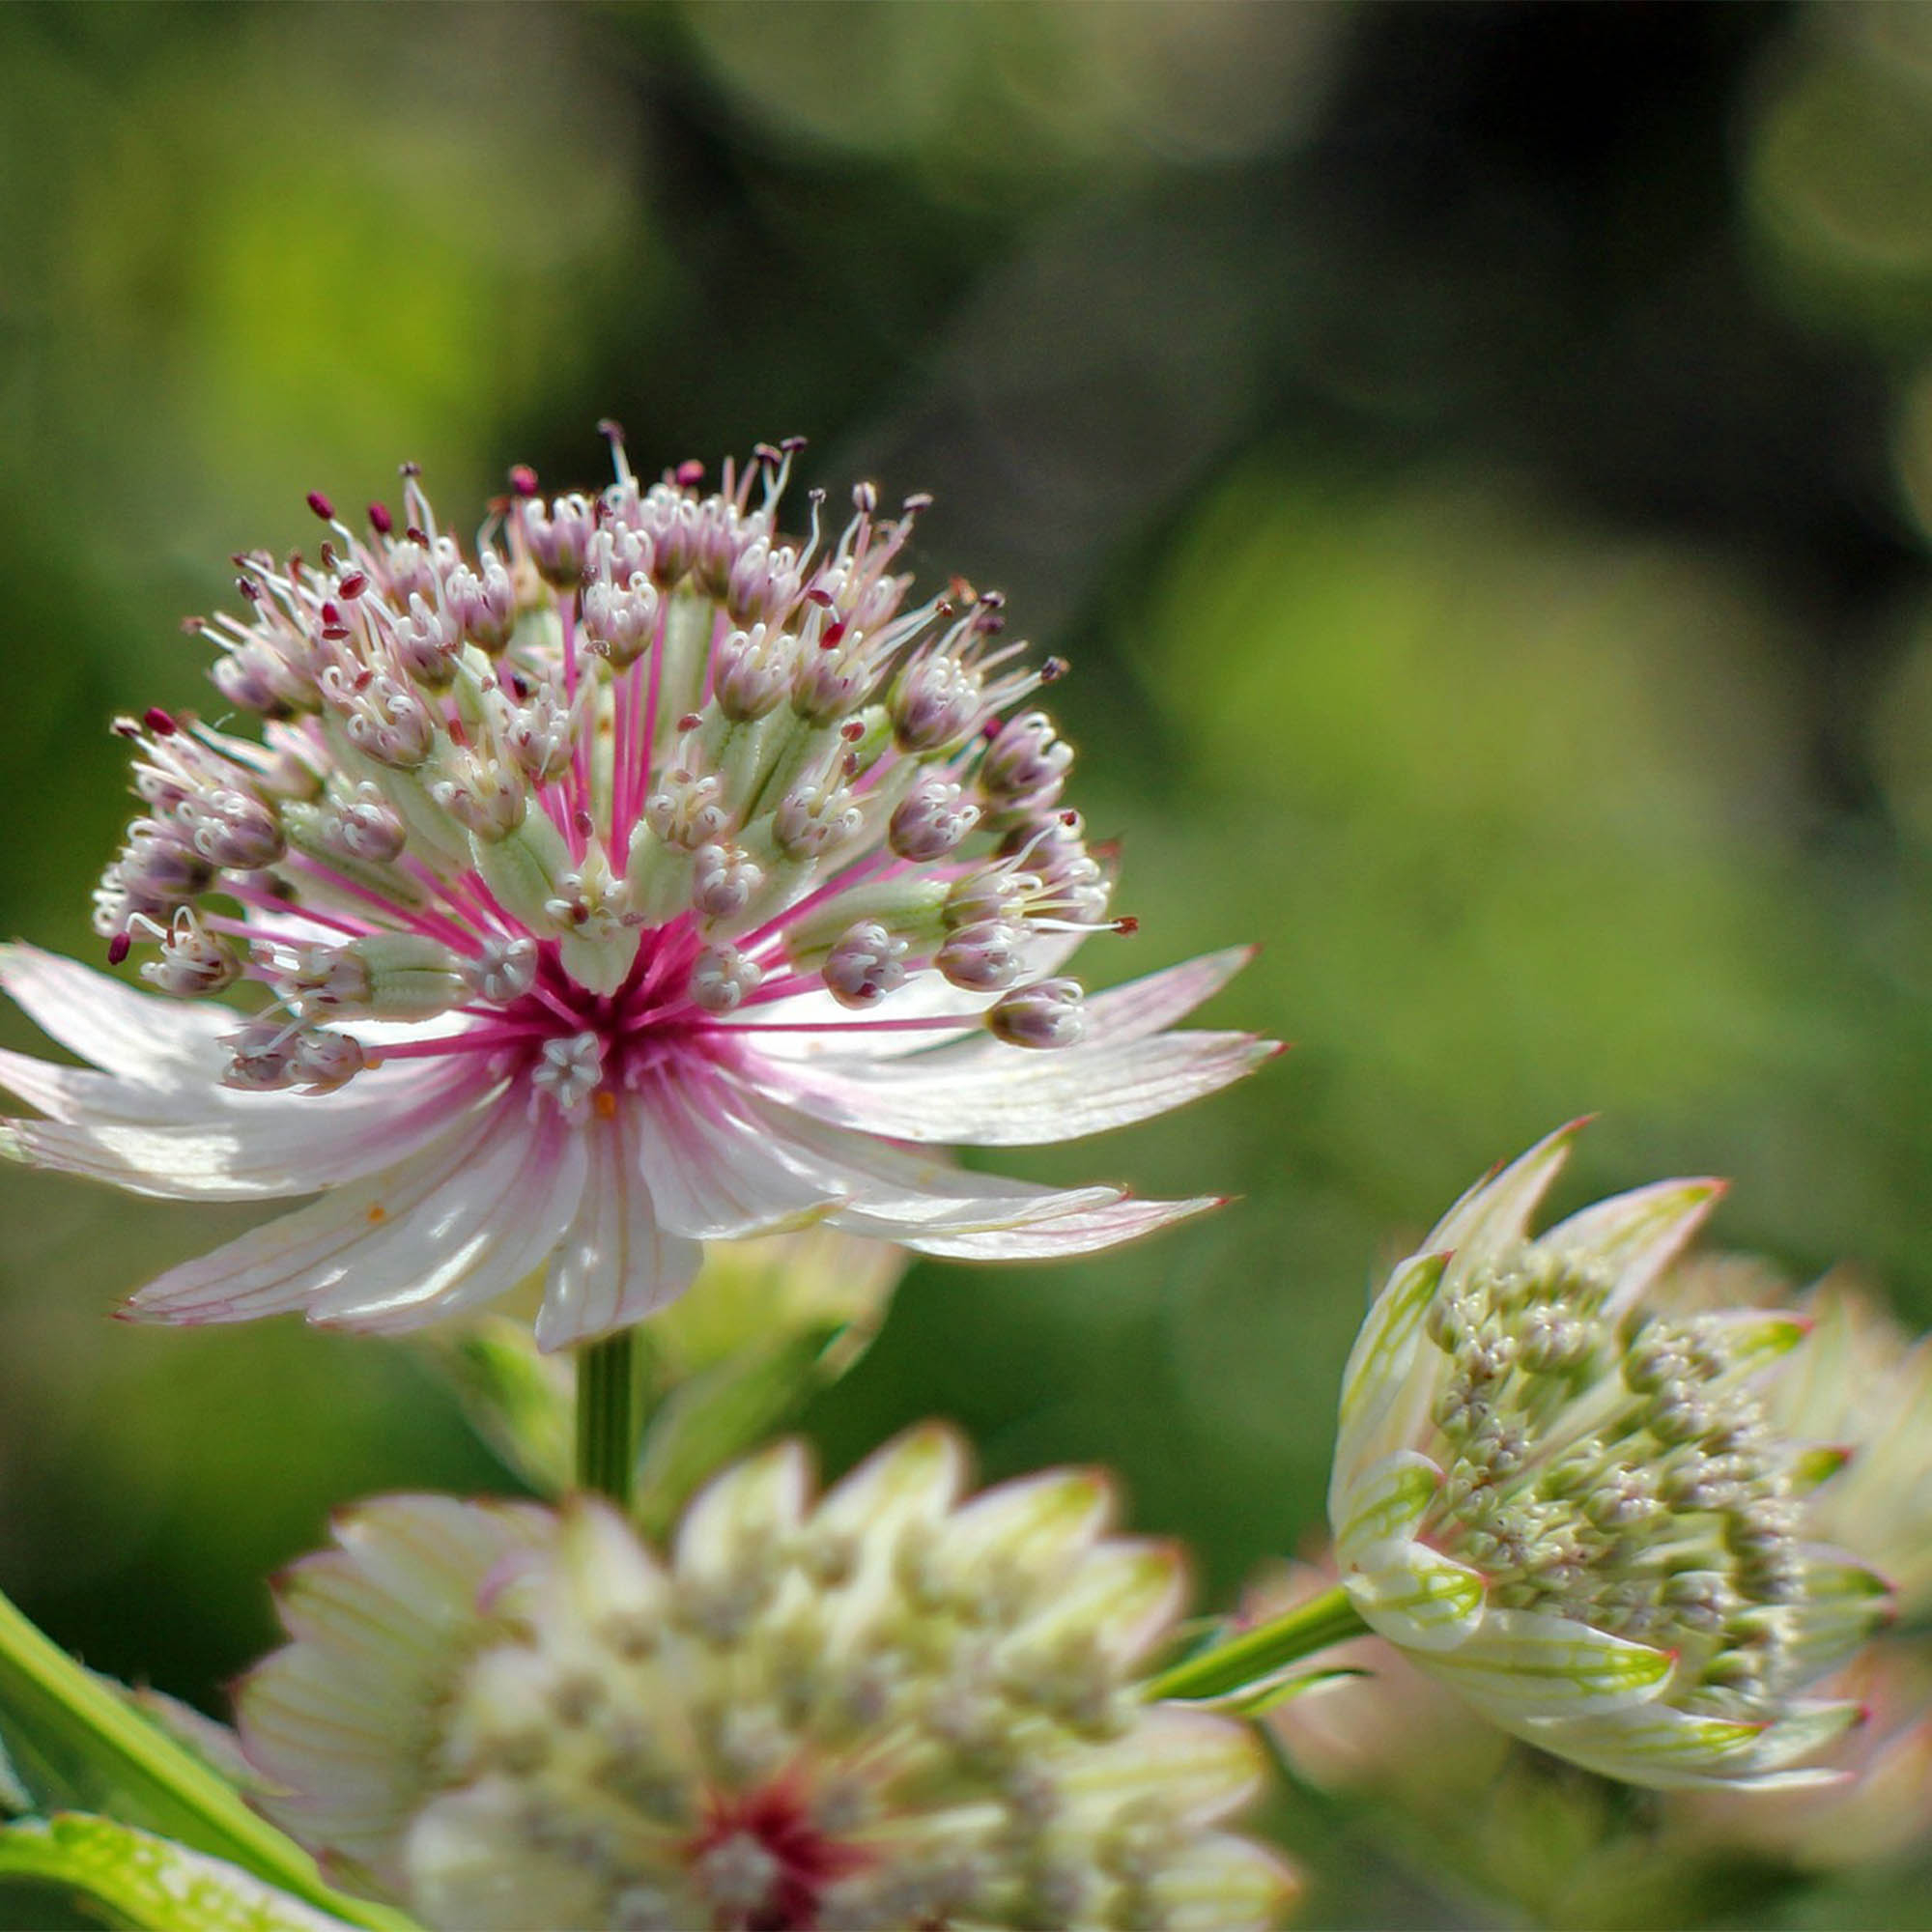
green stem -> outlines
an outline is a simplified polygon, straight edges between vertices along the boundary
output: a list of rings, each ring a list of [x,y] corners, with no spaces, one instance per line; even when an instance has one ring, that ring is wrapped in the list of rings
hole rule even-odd
[[[77,1761],[83,1784],[106,1787],[106,1809],[243,1868],[341,1920],[376,1932],[408,1932],[411,1921],[386,1908],[335,1891],[323,1882],[315,1862],[301,1848],[248,1808],[237,1792],[195,1756],[129,1707],[115,1688],[70,1658],[0,1594],[0,1710],[23,1729],[41,1754]]]
[[[643,1372],[646,1361],[641,1329],[634,1326],[581,1348],[577,1356],[576,1478],[579,1488],[605,1495],[628,1513],[634,1501],[639,1450],[644,1416]]]
[[[1369,1628],[1343,1588],[1339,1586],[1276,1618],[1193,1655],[1150,1680],[1143,1688],[1144,1696],[1151,1699],[1203,1699],[1224,1695],[1263,1682],[1288,1665],[1343,1641],[1366,1634]]]

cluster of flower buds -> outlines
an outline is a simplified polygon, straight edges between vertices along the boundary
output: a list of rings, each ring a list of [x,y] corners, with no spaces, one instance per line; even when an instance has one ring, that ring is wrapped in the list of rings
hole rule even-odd
[[[1396,1271],[1372,1309],[1346,1377],[1330,1509],[1343,1578],[1360,1615],[1507,1729],[1592,1768],[1636,1782],[1776,1781],[1857,1719],[1855,1704],[1802,1695],[1887,1615],[1886,1585],[1870,1572],[1804,1539],[1801,1495],[1833,1467],[1769,1419],[1758,1378],[1805,1335],[1788,1310],[1661,1308],[1646,1291],[1720,1192],[1714,1181],[1668,1181],[1596,1205],[1533,1239],[1525,1223],[1569,1151],[1566,1129],[1469,1194]]]
[[[1282,1860],[1219,1824],[1259,1786],[1256,1742],[1232,1719],[1141,1700],[1133,1672],[1170,1632],[1183,1581],[1176,1550],[1107,1535],[1110,1489],[1094,1471],[1054,1470],[964,1499],[964,1457],[950,1433],[926,1427],[878,1452],[813,1504],[803,1452],[785,1444],[729,1468],[695,1500],[662,1561],[612,1510],[580,1497],[560,1513],[420,1495],[368,1503],[338,1526],[339,1547],[294,1567],[280,1594],[293,1642],[250,1675],[238,1699],[242,1744],[275,1792],[263,1803],[314,1849],[374,1874],[429,1925],[471,1932],[564,1924],[671,1932],[678,1928],[1133,1927],[1225,1932],[1274,1924],[1294,1885]]]
[[[97,923],[116,959],[151,948],[142,975],[165,993],[199,998],[247,978],[267,983],[276,1002],[234,1040],[234,1084],[327,1090],[377,1057],[343,1029],[361,1019],[425,1022],[456,1010],[473,1024],[440,1029],[473,1048],[479,1022],[533,1057],[547,1041],[592,1037],[607,1074],[629,1072],[630,1045],[644,1035],[743,1018],[803,993],[826,994],[844,1014],[881,1010],[890,1023],[932,1024],[927,1007],[894,1023],[892,999],[917,974],[935,973],[954,993],[950,1020],[980,1018],[999,1039],[1054,1048],[1082,1036],[1081,988],[1053,970],[1084,933],[1132,923],[1109,920],[1107,876],[1062,796],[1071,757],[1049,718],[1019,707],[1064,668],[1003,639],[1002,599],[956,583],[948,593],[910,604],[898,564],[923,498],[883,518],[869,485],[835,537],[823,530],[815,493],[808,537],[782,537],[776,525],[796,443],[763,447],[708,493],[694,464],[646,488],[632,474],[613,428],[616,481],[597,496],[540,494],[525,469],[469,554],[440,530],[413,470],[405,470],[401,520],[373,504],[356,534],[320,495],[309,499],[327,532],[313,559],[238,559],[245,613],[190,626],[218,648],[213,677],[227,706],[258,715],[261,740],[154,711],[125,729],[144,808],[97,894]]]

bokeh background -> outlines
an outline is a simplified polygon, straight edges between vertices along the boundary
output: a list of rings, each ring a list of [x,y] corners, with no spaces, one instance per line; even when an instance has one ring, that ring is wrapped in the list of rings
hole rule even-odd
[[[307,489],[359,503],[414,459],[459,527],[523,459],[557,487],[605,474],[597,417],[620,418],[640,469],[805,433],[805,482],[935,492],[917,563],[1006,588],[1018,626],[1076,664],[1057,695],[1090,827],[1122,839],[1137,935],[1083,955],[1101,980],[1249,938],[1265,951],[1209,1015],[1297,1043],[1248,1086],[1171,1122],[1030,1159],[1030,1172],[1242,1196],[1227,1212],[1135,1251],[1051,1269],[917,1268],[869,1357],[810,1417],[831,1467],[935,1411],[969,1428],[992,1475],[1070,1458],[1122,1468],[1141,1525],[1190,1539],[1210,1604],[1318,1524],[1336,1380],[1376,1264],[1481,1170],[1566,1118],[1595,1110],[1565,1201],[1681,1170],[1735,1177],[1719,1234],[1803,1278],[1850,1260],[1923,1327],[1932,1297],[1932,9],[1918,5],[1269,5],[1241,0],[714,0],[695,5],[16,5],[0,10],[0,612],[6,634],[0,929],[93,958],[87,894],[128,811],[113,712],[199,701],[203,655],[177,623],[230,597],[228,553],[308,540]],[[333,1502],[383,1486],[509,1486],[414,1353],[290,1326],[174,1333],[109,1324],[128,1286],[244,1225],[224,1211],[146,1206],[11,1170],[0,1175],[0,1583],[88,1662],[219,1708],[220,1683],[271,1641],[263,1575],[317,1540]],[[1290,1798],[1275,1822],[1315,1876],[1307,1924],[1505,1925],[1508,1907],[1406,1867],[1348,1814]],[[1893,1865],[1733,1906],[1737,1925],[1932,1925],[1923,1871]]]

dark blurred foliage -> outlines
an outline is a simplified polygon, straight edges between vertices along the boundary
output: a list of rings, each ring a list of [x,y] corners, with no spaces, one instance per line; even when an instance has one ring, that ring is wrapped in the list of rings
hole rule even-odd
[[[808,433],[807,482],[935,492],[917,562],[1006,587],[1017,620],[1078,666],[1056,701],[1084,753],[1077,796],[1098,834],[1121,835],[1139,934],[1082,955],[1102,980],[1250,938],[1267,951],[1209,1014],[1298,1042],[1244,1090],[1101,1147],[1043,1151],[1032,1171],[1243,1195],[1226,1213],[1139,1250],[1050,1270],[916,1270],[872,1355],[815,1417],[834,1465],[930,1411],[966,1424],[994,1475],[1058,1458],[1117,1463],[1145,1526],[1189,1537],[1212,1600],[1319,1524],[1334,1385],[1376,1263],[1484,1168],[1568,1116],[1601,1108],[1568,1199],[1682,1170],[1736,1177],[1717,1236],[1806,1276],[1842,1258],[1866,1266],[1919,1326],[1932,1309],[1928,851],[1931,847],[1932,16],[1918,7],[1136,4],[711,2],[632,7],[15,5],[0,12],[0,554],[13,671],[0,880],[7,930],[92,958],[86,893],[127,812],[112,712],[196,701],[201,657],[176,620],[225,599],[228,552],[306,540],[305,489],[379,497],[410,457],[460,526],[520,459],[559,486],[597,478],[597,417],[622,419],[640,469]],[[288,1327],[183,1335],[107,1325],[121,1290],[243,1225],[241,1214],[142,1205],[12,1172],[0,1176],[0,1581],[90,1662],[202,1699],[270,1639],[261,1574],[314,1542],[330,1504],[374,1487],[507,1485],[409,1350]],[[1492,1924],[1502,1906],[1436,1895],[1357,1823],[1292,1802],[1282,1829],[1318,1873],[1310,1924]],[[1733,1902],[1737,1923],[1932,1925],[1907,1872]]]

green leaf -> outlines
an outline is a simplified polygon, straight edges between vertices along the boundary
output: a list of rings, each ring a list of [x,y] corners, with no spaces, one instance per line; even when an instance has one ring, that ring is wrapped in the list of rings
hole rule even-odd
[[[298,1845],[262,1819],[208,1765],[134,1710],[124,1691],[68,1657],[0,1594],[0,1740],[38,1809],[96,1810],[231,1861],[344,1921],[378,1932],[409,1932],[409,1920],[385,1908],[336,1892],[323,1881],[313,1860]]]
[[[69,1813],[0,1828],[0,1882],[10,1878],[71,1889],[110,1916],[113,1923],[144,1932],[344,1932],[350,1921],[323,1913],[233,1865],[199,1854],[172,1841],[101,1817]]]
[[[810,1396],[843,1371],[845,1322],[818,1322],[766,1344],[745,1348],[673,1389],[655,1414],[645,1435],[638,1481],[636,1514],[648,1533],[666,1532],[688,1498],[722,1465],[786,1424]]]

